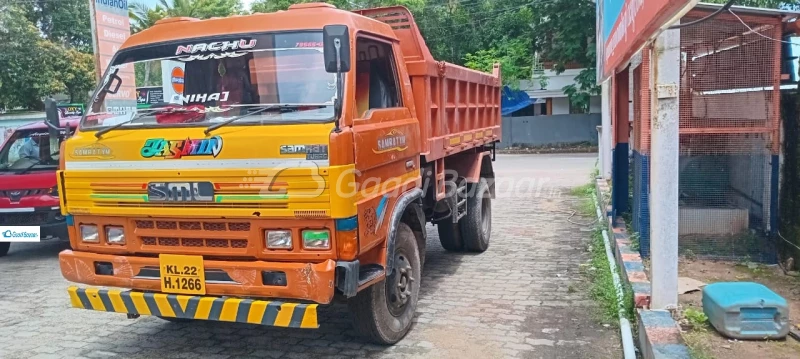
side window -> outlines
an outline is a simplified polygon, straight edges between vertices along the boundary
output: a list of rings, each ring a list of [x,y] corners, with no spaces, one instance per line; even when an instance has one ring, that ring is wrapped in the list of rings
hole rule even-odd
[[[366,38],[358,38],[356,42],[356,100],[359,116],[372,109],[399,107],[401,103],[398,87],[399,85],[392,47],[389,43]]]

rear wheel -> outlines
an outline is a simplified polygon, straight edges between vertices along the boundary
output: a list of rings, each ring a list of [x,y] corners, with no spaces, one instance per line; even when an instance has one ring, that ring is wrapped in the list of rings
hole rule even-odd
[[[467,213],[459,222],[465,249],[472,252],[483,252],[488,249],[491,232],[491,198],[487,181],[482,177],[478,183],[470,184],[469,193],[470,195],[467,200]]]
[[[0,257],[6,256],[9,251],[10,247],[10,242],[0,242]]]
[[[390,254],[393,258],[393,268],[387,269],[387,276],[383,281],[363,290],[348,302],[348,306],[352,314],[356,331],[375,343],[388,345],[396,343],[404,337],[410,329],[417,304],[421,278],[421,265],[419,251],[414,234],[408,225],[400,223],[397,229],[397,233],[394,253]]]

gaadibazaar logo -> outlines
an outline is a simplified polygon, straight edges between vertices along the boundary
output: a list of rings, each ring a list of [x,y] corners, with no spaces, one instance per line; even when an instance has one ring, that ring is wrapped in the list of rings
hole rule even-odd
[[[168,159],[179,159],[183,157],[194,156],[210,156],[217,157],[221,151],[223,144],[221,136],[214,136],[214,137],[203,139],[167,140],[161,138],[157,139],[147,139],[140,152],[141,156],[145,158],[160,157]]]
[[[20,232],[9,230],[5,230],[7,231],[2,232],[4,238],[36,238],[40,235],[39,234],[34,232]]]

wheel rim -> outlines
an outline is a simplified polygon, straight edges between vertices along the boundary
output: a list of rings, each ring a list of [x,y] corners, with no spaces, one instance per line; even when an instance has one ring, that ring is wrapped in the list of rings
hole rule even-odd
[[[484,197],[481,204],[481,230],[484,234],[484,238],[488,238],[491,230],[491,205],[490,198]]]
[[[393,316],[398,317],[404,313],[406,307],[411,300],[414,277],[413,269],[407,256],[401,251],[397,251],[394,262],[395,267],[387,280],[386,293],[386,297],[389,311]]]

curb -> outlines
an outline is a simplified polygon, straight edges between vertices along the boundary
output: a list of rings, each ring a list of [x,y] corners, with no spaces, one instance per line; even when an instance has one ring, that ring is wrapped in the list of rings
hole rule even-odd
[[[639,332],[639,342],[640,348],[643,358],[648,359],[689,359],[691,356],[688,347],[683,344],[682,338],[677,324],[673,319],[670,312],[665,310],[645,310],[639,309],[637,312],[637,321]]]
[[[644,268],[640,253],[631,248],[631,242],[624,218],[618,217],[612,220],[611,207],[606,198],[610,198],[610,187],[605,180],[598,178],[596,182],[596,194],[601,207],[606,209],[608,232],[613,233],[614,253],[618,266],[622,271],[622,279],[632,288],[634,305],[637,310],[637,322],[639,334],[638,343],[640,351],[644,359],[691,359],[689,349],[683,342],[678,325],[672,317],[670,311],[660,310],[649,310],[651,295],[651,285]]]
[[[607,208],[606,213],[608,220],[608,232],[613,234],[613,240],[615,244],[614,252],[618,267],[624,268],[622,278],[625,282],[633,291],[634,302],[635,308],[649,308],[651,293],[651,285],[644,270],[643,262],[639,253],[631,248],[631,241],[624,221],[621,217],[617,217],[613,222],[611,219],[610,212],[610,205],[604,201],[605,195],[610,193],[610,188],[604,179],[596,179],[596,190],[601,204],[601,208]]]

